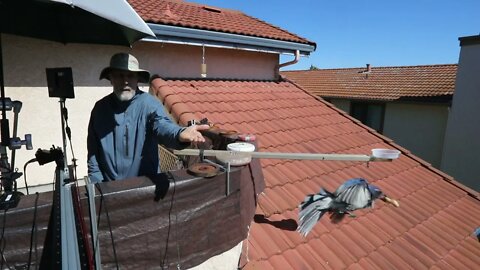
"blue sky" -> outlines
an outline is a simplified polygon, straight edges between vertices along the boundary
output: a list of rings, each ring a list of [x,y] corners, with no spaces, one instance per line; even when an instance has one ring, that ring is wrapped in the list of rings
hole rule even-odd
[[[317,49],[308,58],[302,57],[300,62],[285,69],[307,69],[312,65],[322,68],[364,67],[367,62],[373,66],[395,66],[445,64],[457,63],[460,50],[458,37],[478,35],[480,31],[480,0],[365,0],[361,1],[347,0],[297,0],[293,1],[273,0],[186,0],[213,6],[238,10],[282,28],[317,43]],[[292,60],[293,56],[283,56],[281,62]]]

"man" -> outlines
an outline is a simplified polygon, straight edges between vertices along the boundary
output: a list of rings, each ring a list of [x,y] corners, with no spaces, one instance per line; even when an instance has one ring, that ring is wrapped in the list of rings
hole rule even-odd
[[[187,128],[181,127],[173,123],[165,113],[162,104],[149,94],[139,90],[138,83],[148,83],[150,76],[149,72],[139,68],[138,60],[134,56],[124,53],[119,53],[112,56],[109,67],[103,69],[100,75],[100,79],[109,79],[113,88],[113,92],[96,102],[91,114],[88,130],[87,146],[88,150],[88,175],[92,183],[106,181],[117,180],[144,175],[152,175],[158,172],[159,163],[158,150],[158,143],[162,144],[169,148],[183,148],[192,143],[200,143],[206,141],[199,131],[209,129],[209,125],[194,125]]]

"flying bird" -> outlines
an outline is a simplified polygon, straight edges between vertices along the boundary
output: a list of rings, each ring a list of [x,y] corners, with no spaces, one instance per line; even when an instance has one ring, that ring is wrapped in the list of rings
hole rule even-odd
[[[352,212],[358,209],[373,208],[374,200],[380,199],[399,208],[399,203],[395,200],[388,197],[377,187],[368,183],[365,179],[357,178],[346,180],[333,194],[323,188],[316,194],[308,195],[300,205],[299,220],[299,225],[297,229],[303,236],[307,235],[322,216],[327,212],[331,214],[332,221],[336,223],[341,221],[346,214],[353,216]]]

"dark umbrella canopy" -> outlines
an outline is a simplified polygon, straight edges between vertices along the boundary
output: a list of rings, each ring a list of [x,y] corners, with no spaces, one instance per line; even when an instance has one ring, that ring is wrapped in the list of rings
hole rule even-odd
[[[5,33],[36,38],[64,43],[84,43],[101,44],[122,45],[129,46],[134,42],[146,36],[155,36],[151,30],[125,0],[94,1],[88,0],[0,0],[0,32]]]

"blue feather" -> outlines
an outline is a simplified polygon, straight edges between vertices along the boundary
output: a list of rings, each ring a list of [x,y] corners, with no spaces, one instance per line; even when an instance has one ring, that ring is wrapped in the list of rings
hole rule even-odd
[[[479,242],[480,240],[480,227],[478,227],[474,232],[474,233],[476,236]]]

